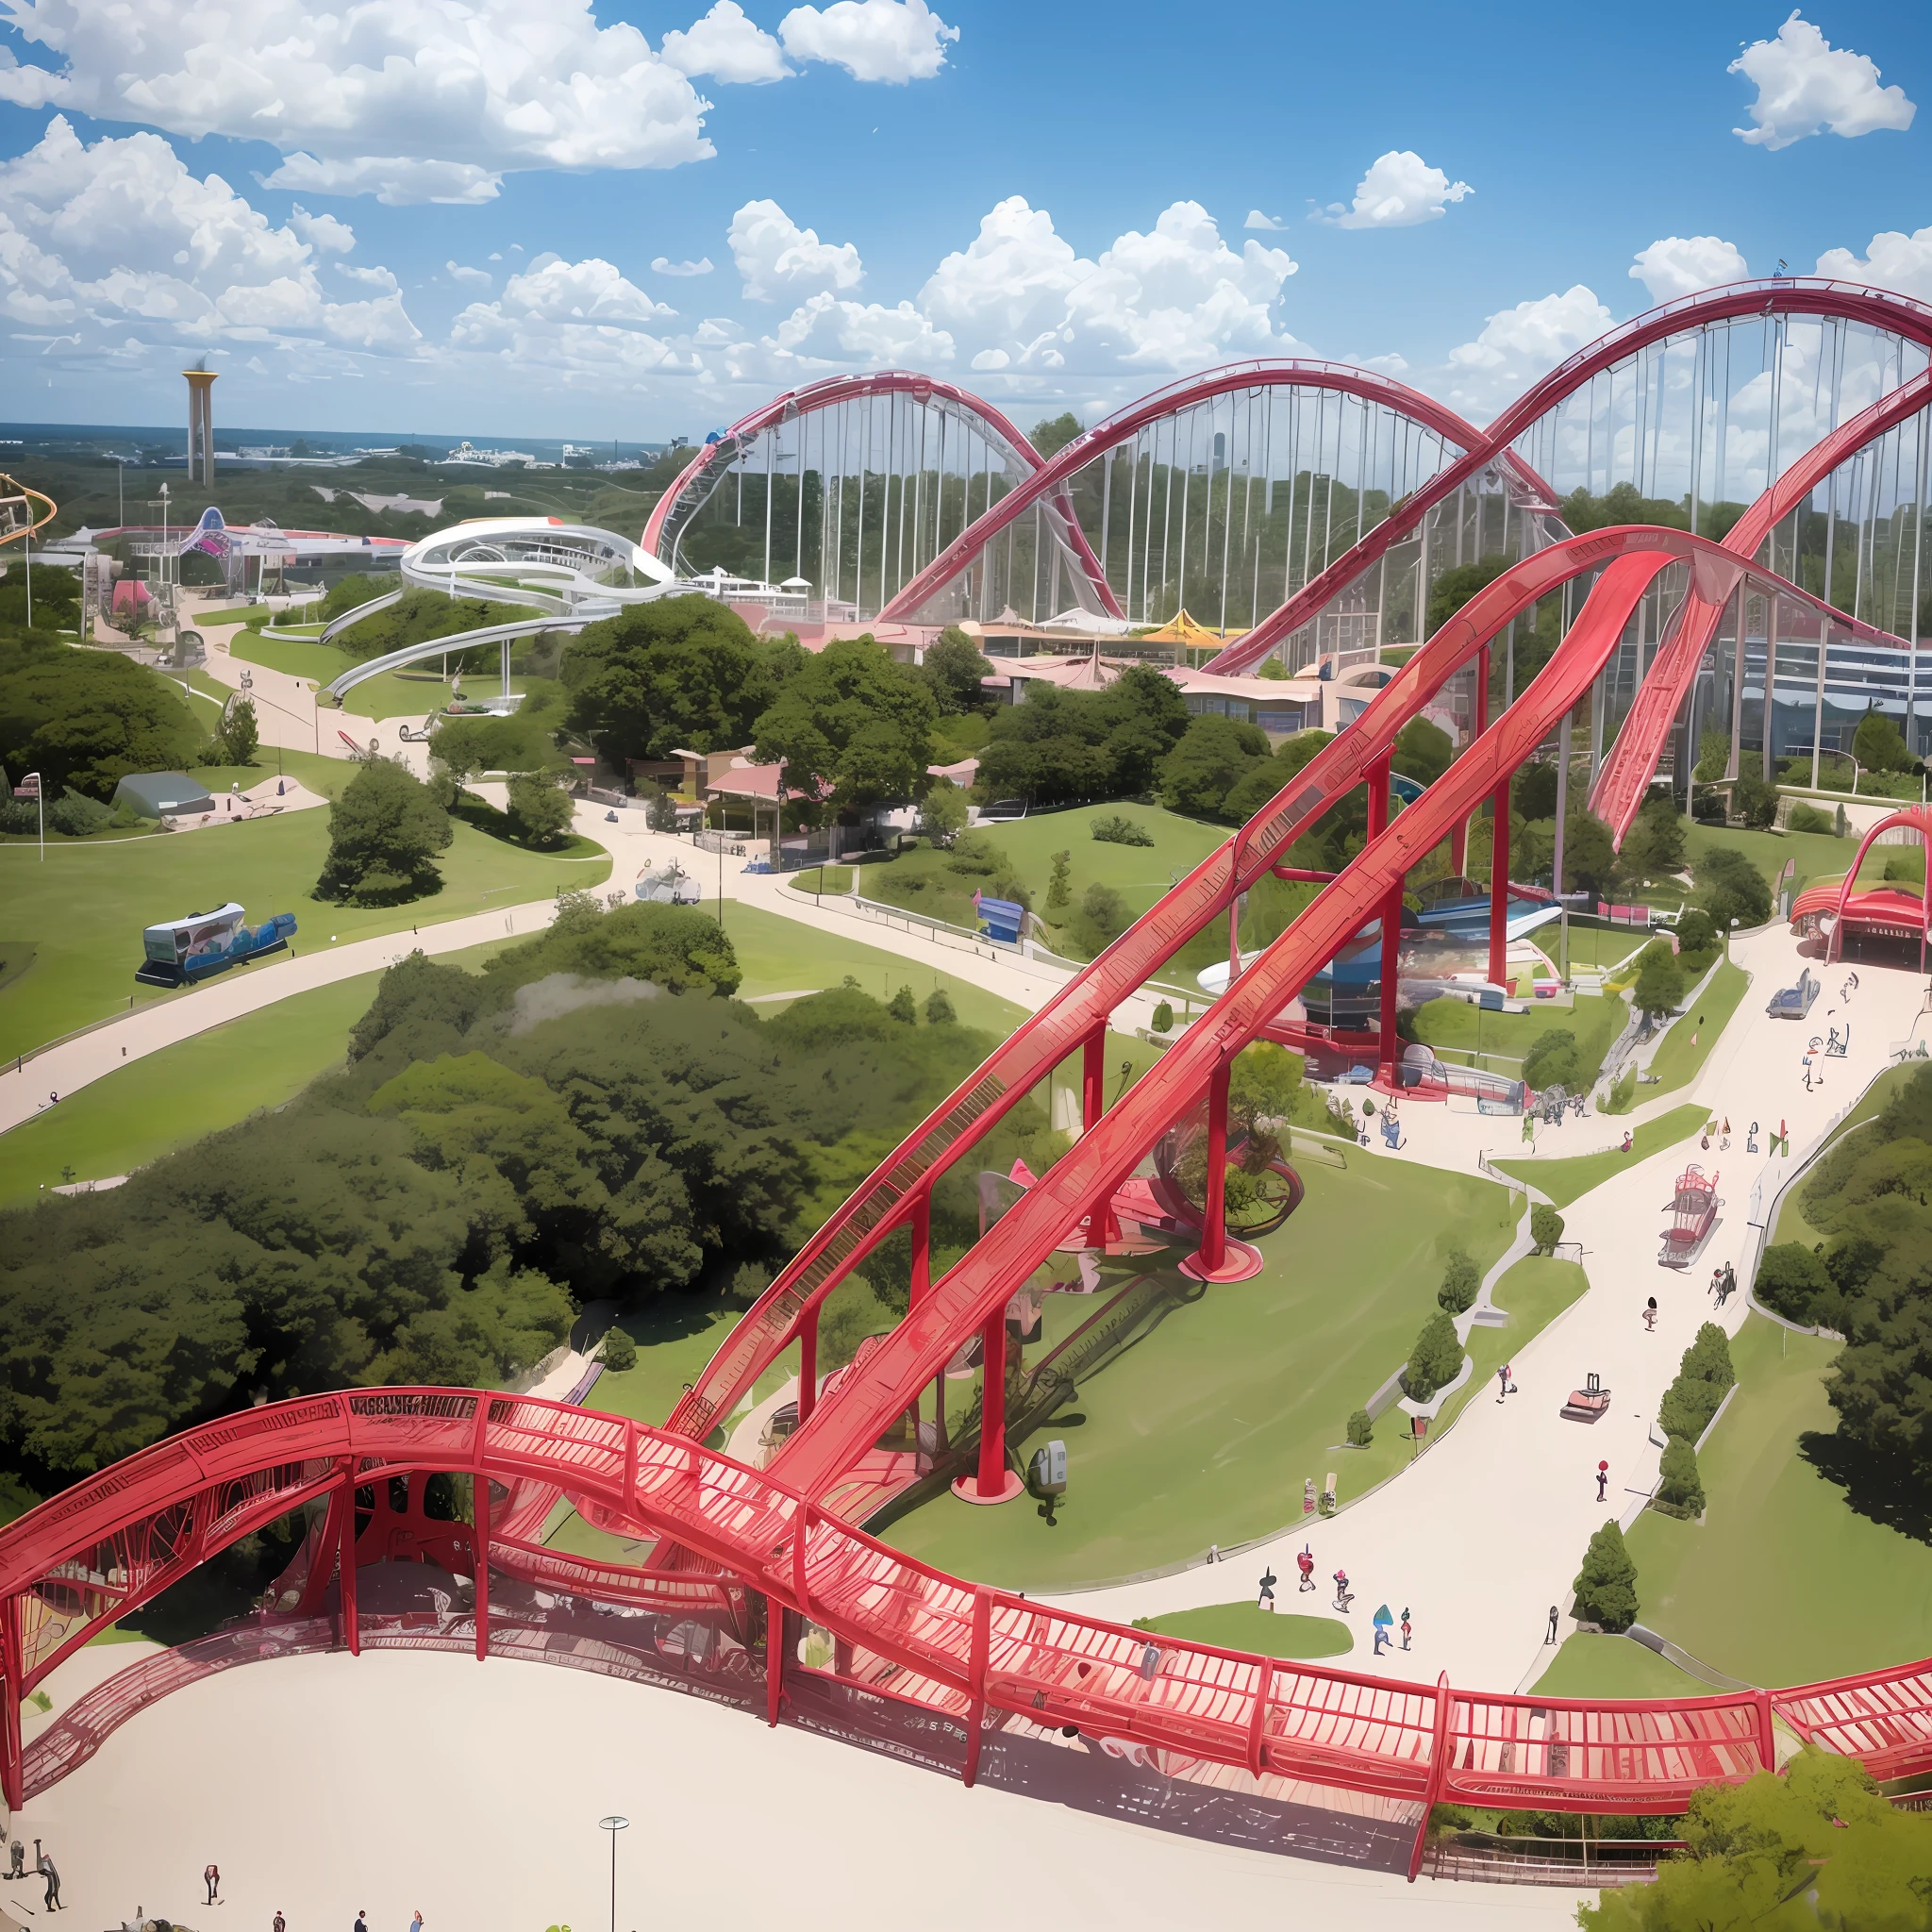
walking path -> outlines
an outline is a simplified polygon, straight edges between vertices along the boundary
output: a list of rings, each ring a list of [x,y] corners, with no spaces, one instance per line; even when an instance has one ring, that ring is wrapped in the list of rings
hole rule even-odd
[[[1701,1323],[1712,1319],[1734,1334],[1748,1312],[1743,1292],[1715,1312],[1707,1288],[1713,1269],[1729,1261],[1742,1275],[1757,1237],[1749,1215],[1754,1182],[1765,1206],[1881,1070],[1893,1044],[1926,1032],[1918,975],[1868,966],[1848,1006],[1838,997],[1848,968],[1817,969],[1827,988],[1802,1026],[1765,1015],[1770,990],[1792,983],[1803,961],[1788,930],[1775,927],[1738,946],[1754,986],[1698,1080],[1669,1104],[1694,1099],[1733,1123],[1731,1150],[1702,1152],[1694,1139],[1639,1160],[1563,1210],[1567,1239],[1580,1241],[1591,1290],[1512,1357],[1518,1392],[1502,1405],[1480,1391],[1441,1441],[1396,1479],[1332,1519],[1300,1519],[1302,1476],[1326,1471],[1283,1471],[1282,1536],[1229,1563],[1051,1600],[1118,1621],[1252,1597],[1263,1568],[1295,1579],[1294,1554],[1309,1543],[1324,1588],[1313,1595],[1280,1590],[1280,1608],[1332,1614],[1332,1573],[1345,1566],[1355,1593],[1351,1670],[1425,1680],[1447,1669],[1453,1681],[1502,1690],[1533,1681],[1555,1652],[1543,1643],[1550,1606],[1565,1608],[1589,1536],[1611,1515],[1631,1522],[1657,1481],[1658,1452],[1649,1436],[1661,1396]],[[1720,1216],[1704,1251],[1681,1273],[1657,1265],[1674,1179],[1689,1159],[1719,1176]],[[1440,1165],[1471,1174],[1487,1130],[1514,1124],[1413,1105],[1403,1111],[1408,1159],[1426,1142]],[[1807,1093],[1799,1058],[1808,1039],[1851,1021],[1851,1054],[1824,1063],[1824,1084]],[[1370,1616],[1380,1603],[1413,1610],[1414,1648],[1373,1658]],[[1613,1392],[1611,1411],[1594,1426],[1561,1419],[1562,1402],[1594,1370]],[[1569,1127],[1543,1143],[1551,1155],[1590,1152],[1590,1140]],[[1790,1129],[1790,1157],[1770,1156],[1768,1136],[1784,1120]],[[1641,1313],[1649,1295],[1660,1304],[1657,1332],[1645,1332]],[[1348,1451],[1328,1454],[1348,1500]],[[1607,1502],[1595,1500],[1598,1459],[1609,1461]],[[1759,1122],[1758,1153],[1745,1154],[1745,1128]],[[1388,1411],[1377,1428],[1400,1427],[1400,1411]]]

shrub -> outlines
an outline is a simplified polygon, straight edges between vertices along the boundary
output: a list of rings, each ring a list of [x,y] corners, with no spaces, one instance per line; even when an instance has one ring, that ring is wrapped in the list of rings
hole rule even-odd
[[[1820,1255],[1796,1241],[1771,1245],[1763,1253],[1754,1286],[1755,1296],[1763,1305],[1790,1320],[1804,1324],[1813,1323],[1815,1299],[1821,1293],[1830,1291],[1834,1284]]]
[[[650,830],[658,832],[674,832],[676,828],[676,813],[675,802],[669,793],[661,791],[654,791],[648,800],[646,808],[646,825]]]
[[[1667,1437],[1693,1442],[1701,1437],[1735,1379],[1724,1334],[1715,1324],[1705,1323],[1682,1357],[1678,1374],[1665,1392],[1659,1407],[1659,1424]]]
[[[953,1003],[944,988],[936,988],[924,1004],[924,1015],[928,1024],[941,1025],[956,1024],[958,1016]]]
[[[316,891],[317,897],[369,906],[391,903],[437,890],[441,880],[432,860],[452,840],[449,816],[436,806],[428,788],[399,763],[380,758],[370,759],[330,807],[330,848]]]
[[[1153,1031],[1165,1035],[1173,1029],[1174,1016],[1171,1004],[1163,1000],[1158,1004],[1154,1011],[1152,1022]]]
[[[611,1372],[624,1372],[635,1367],[638,1355],[635,1340],[625,1328],[614,1325],[608,1330],[603,1338],[599,1352],[605,1367]]]
[[[1769,921],[1772,903],[1770,887],[1757,868],[1744,853],[1731,846],[1714,845],[1704,852],[1693,863],[1693,876],[1704,905],[1720,934],[1727,931],[1734,917],[1743,928],[1757,926]]]
[[[1568,1029],[1551,1028],[1537,1037],[1525,1058],[1523,1068],[1523,1077],[1529,1087],[1539,1091],[1557,1083],[1574,1091],[1587,1082],[1574,1034]]]
[[[1617,1115],[1631,1112],[1635,1104],[1637,1070],[1633,1062],[1623,1075],[1616,1079],[1599,1102],[1599,1111],[1605,1114]]]
[[[1063,850],[1051,855],[1051,873],[1046,903],[1049,909],[1054,909],[1066,906],[1070,900],[1070,851]]]
[[[1108,814],[1090,821],[1091,835],[1096,841],[1117,843],[1127,846],[1151,847],[1156,842],[1151,833],[1133,821],[1120,814]]]
[[[1402,1376],[1405,1391],[1411,1400],[1425,1402],[1460,1374],[1464,1353],[1448,1313],[1439,1312],[1427,1319],[1419,1334]]]
[[[568,794],[547,774],[528,773],[512,774],[507,785],[508,815],[523,839],[531,845],[554,846],[561,843],[571,828],[574,807]]]
[[[1836,829],[1836,821],[1833,817],[1807,804],[1797,803],[1791,808],[1785,823],[1790,832],[1832,835]]]
[[[1531,1208],[1531,1233],[1536,1251],[1541,1253],[1552,1253],[1562,1238],[1565,1223],[1554,1207],[1540,1202]]]
[[[1704,1508],[1706,1500],[1691,1442],[1673,1437],[1661,1456],[1659,1485],[1656,1495],[1659,1501],[1693,1515]]]
[[[1081,911],[1095,930],[1109,941],[1130,924],[1130,915],[1121,894],[1112,888],[1099,883],[1089,887],[1082,899]]]
[[[1744,826],[1754,829],[1769,828],[1775,820],[1777,802],[1776,789],[1760,779],[1741,775],[1732,784],[1732,808]]]
[[[1472,1257],[1458,1248],[1450,1253],[1437,1298],[1441,1307],[1453,1316],[1466,1312],[1474,1304],[1480,1289],[1480,1274]]]
[[[1642,1012],[1654,1019],[1663,1017],[1674,1011],[1683,998],[1688,986],[1683,968],[1666,941],[1657,941],[1645,948],[1640,958],[1637,978],[1632,991],[1632,1003]]]
[[[46,808],[46,817],[49,827],[69,837],[85,837],[99,831],[108,825],[113,814],[108,806],[70,789]]]
[[[1707,912],[1699,908],[1690,908],[1680,916],[1676,928],[1680,954],[1707,955],[1715,951],[1720,940],[1715,926]]]
[[[1347,1440],[1351,1445],[1357,1447],[1368,1447],[1372,1441],[1373,1430],[1372,1419],[1366,1408],[1358,1408],[1350,1415],[1347,1424]]]
[[[254,755],[259,744],[258,724],[253,702],[245,700],[235,707],[225,726],[214,736],[224,755],[224,761],[230,765],[246,767],[254,762]]]
[[[920,832],[935,846],[946,846],[964,829],[967,823],[968,808],[965,792],[949,780],[935,780],[925,797],[920,814]]]
[[[887,1007],[887,1012],[893,1020],[908,1025],[916,1024],[918,1014],[917,1007],[909,986],[902,985]]]
[[[1609,1520],[1593,1535],[1573,1586],[1575,1592],[1575,1613],[1580,1620],[1591,1622],[1609,1631],[1624,1631],[1635,1621],[1640,1606],[1636,1591],[1637,1572],[1617,1522]]]

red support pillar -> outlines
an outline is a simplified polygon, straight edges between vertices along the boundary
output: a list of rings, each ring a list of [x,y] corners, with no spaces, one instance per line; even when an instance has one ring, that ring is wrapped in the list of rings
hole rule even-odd
[[[1506,979],[1507,958],[1507,915],[1509,848],[1509,789],[1507,779],[1492,797],[1493,815],[1490,889],[1491,903],[1488,978],[1500,986]]]
[[[20,1709],[24,1663],[17,1596],[0,1602],[0,1673],[4,1673],[4,1684],[0,1684],[0,1797],[4,1797],[9,1819],[17,1816],[24,1804],[24,1757]]]
[[[983,1586],[974,1591],[968,1669],[970,1700],[966,1722],[967,1733],[962,1783],[969,1788],[975,1782],[980,1757],[985,1707],[985,1687],[990,1651],[991,1595]]]
[[[1400,883],[1391,888],[1382,907],[1379,977],[1378,1048],[1379,1074],[1383,1082],[1392,1092],[1399,1084],[1399,1039],[1397,1031],[1397,1007],[1400,922],[1403,909],[1403,892]]]
[[[1082,1044],[1082,1132],[1090,1132],[1100,1123],[1104,1110],[1106,1025],[1101,1024],[1089,1033]],[[1109,1200],[1103,1198],[1095,1202],[1087,1218],[1086,1245],[1104,1254],[1108,1240],[1118,1235],[1118,1227],[1111,1223]]]
[[[911,1272],[909,1307],[914,1310],[920,1307],[930,1287],[930,1193],[923,1191],[915,1197],[909,1220],[911,1250]]]
[[[780,1599],[767,1595],[766,1600],[766,1681],[768,1726],[775,1727],[778,1722],[783,1695],[783,1672],[786,1628],[785,1624],[786,1609]]]
[[[473,1545],[475,1654],[478,1660],[484,1660],[488,1654],[489,1598],[489,1557],[491,1521],[490,1478],[480,1467],[473,1477]]]
[[[1007,1330],[1004,1306],[988,1319],[982,1336],[982,1409],[976,1491],[981,1501],[998,1498],[1007,1478],[1005,1413],[1006,1400]]]
[[[1488,726],[1488,691],[1490,673],[1490,647],[1485,643],[1478,652],[1472,724],[1472,742],[1482,736]],[[1452,835],[1452,869],[1458,876],[1466,874],[1470,819],[1458,822]]]
[[[1208,1112],[1208,1157],[1201,1245],[1196,1257],[1204,1274],[1211,1276],[1220,1270],[1225,1259],[1225,1180],[1229,1074],[1227,1060],[1224,1056],[1209,1079]]]
[[[1371,768],[1368,778],[1367,819],[1367,839],[1371,842],[1386,829],[1389,822],[1390,780],[1391,761],[1386,755]]]
[[[1412,1885],[1419,1873],[1426,1846],[1433,1809],[1444,1788],[1453,1746],[1450,1734],[1453,1700],[1446,1671],[1440,1674],[1434,1695],[1434,1717],[1432,1745],[1421,1819],[1408,1861],[1407,1878]]]
[[[356,1521],[356,1478],[353,1473],[343,1479],[344,1500],[337,1543],[339,1597],[344,1641],[351,1655],[359,1655],[359,1625],[357,1586]]]
[[[817,1356],[819,1306],[812,1306],[806,1310],[800,1333],[800,1365],[797,1402],[798,1422],[801,1426],[808,1421],[816,1403],[817,1390]]]

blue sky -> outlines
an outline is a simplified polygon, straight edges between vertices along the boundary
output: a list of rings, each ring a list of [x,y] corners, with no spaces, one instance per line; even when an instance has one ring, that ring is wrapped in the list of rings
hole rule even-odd
[[[1190,370],[1257,354],[1370,360],[1483,420],[1549,364],[1657,296],[1788,265],[1878,281],[1932,302],[1932,9],[1910,6],[1628,5],[1615,12],[1532,6],[1036,6],[914,0],[665,7],[552,0],[0,0],[0,414],[16,420],[173,422],[182,366],[204,356],[224,374],[217,414],[226,422],[647,440],[714,427],[780,387],[883,363],[933,368],[1031,420],[1070,406],[1086,420]]]

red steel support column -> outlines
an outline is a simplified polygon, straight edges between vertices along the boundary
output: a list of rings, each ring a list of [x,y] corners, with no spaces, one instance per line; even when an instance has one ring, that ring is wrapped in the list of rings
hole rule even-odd
[[[357,1479],[353,1472],[343,1479],[344,1502],[337,1546],[339,1595],[344,1642],[352,1655],[359,1655],[359,1624],[357,1588],[356,1521],[356,1500]]]
[[[975,1783],[979,1762],[985,1707],[985,1687],[990,1649],[991,1594],[983,1586],[974,1591],[968,1669],[970,1700],[966,1722],[966,1750],[962,1782],[968,1789]]]
[[[479,1467],[473,1477],[473,1545],[475,1654],[478,1660],[484,1660],[488,1654],[489,1598],[489,1557],[491,1516],[490,1478]]]
[[[1488,977],[1493,984],[1504,984],[1507,960],[1507,899],[1509,851],[1509,789],[1507,781],[1494,794],[1490,893],[1491,898]]]
[[[1104,1110],[1106,1026],[1102,1024],[1089,1033],[1082,1044],[1082,1131],[1091,1131],[1100,1123]],[[1097,1200],[1088,1217],[1086,1234],[1088,1246],[1104,1252],[1109,1234],[1109,1207],[1107,1199]]]
[[[1392,1091],[1399,1083],[1399,1041],[1397,1030],[1397,1004],[1400,924],[1404,898],[1399,885],[1391,888],[1382,907],[1379,974],[1378,1053],[1381,1077]]]
[[[766,1687],[768,1726],[776,1727],[782,1702],[786,1609],[780,1599],[768,1595],[765,1599],[767,1626]]]
[[[1206,1190],[1198,1263],[1203,1274],[1210,1277],[1222,1268],[1225,1259],[1225,1185],[1229,1063],[1224,1055],[1210,1079],[1208,1099],[1208,1157]]]
[[[1388,827],[1389,816],[1391,761],[1385,755],[1372,766],[1366,782],[1368,786],[1367,811],[1367,838],[1371,842]]]
[[[910,1256],[909,1310],[917,1310],[928,1292],[930,1285],[930,1193],[923,1190],[915,1196],[909,1219]],[[916,1397],[908,1411],[913,1449],[916,1455],[919,1447],[919,1403]],[[936,1381],[936,1406],[942,1404],[943,1373]]]
[[[1423,1813],[1408,1862],[1407,1880],[1412,1884],[1418,1875],[1427,1840],[1432,1811],[1441,1793],[1449,1767],[1447,1760],[1454,1747],[1449,1734],[1453,1703],[1447,1674],[1445,1671],[1438,1676],[1431,1757],[1424,1799]]]
[[[989,1318],[982,1332],[982,1413],[976,1489],[981,1501],[1000,1500],[1006,1489],[1006,1395],[1007,1327],[1004,1305]]]
[[[1476,673],[1472,722],[1472,742],[1483,735],[1488,724],[1488,687],[1490,672],[1490,647],[1486,644],[1479,648],[1475,669]],[[1452,834],[1452,871],[1458,875],[1466,874],[1470,819],[1460,820]]]
[[[4,1673],[5,1683],[0,1685],[0,1797],[4,1797],[9,1818],[15,1818],[24,1805],[24,1759],[20,1711],[24,1665],[17,1595],[0,1602],[0,1673]]]
[[[1764,1770],[1774,1774],[1777,1769],[1777,1761],[1772,1696],[1769,1691],[1760,1690],[1755,1693],[1757,1723],[1757,1742]]]
[[[800,1334],[800,1365],[797,1402],[798,1421],[801,1427],[809,1418],[816,1404],[817,1385],[817,1355],[819,1307],[807,1309]]]

